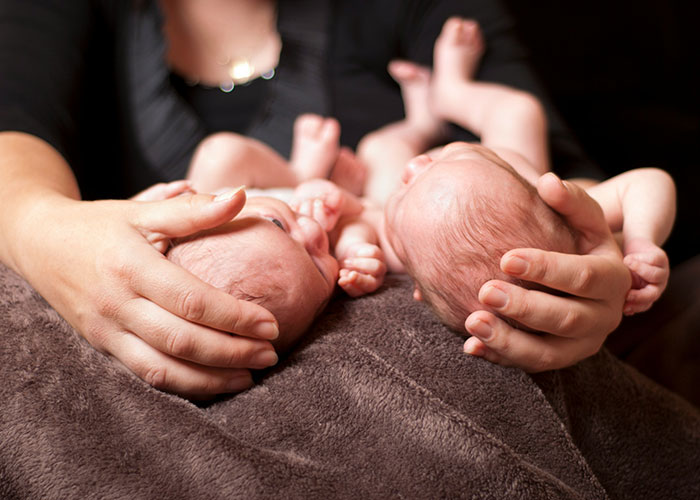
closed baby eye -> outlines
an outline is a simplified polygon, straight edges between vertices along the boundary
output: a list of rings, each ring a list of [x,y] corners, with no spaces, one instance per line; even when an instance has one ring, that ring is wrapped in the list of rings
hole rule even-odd
[[[279,219],[272,217],[267,216],[266,219],[270,221],[281,229],[286,232],[286,227],[285,229],[284,225]]]

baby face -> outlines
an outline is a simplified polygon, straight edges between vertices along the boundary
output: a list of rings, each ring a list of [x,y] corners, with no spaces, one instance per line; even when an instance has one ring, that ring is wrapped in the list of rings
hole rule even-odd
[[[532,187],[514,171],[512,167],[490,150],[477,144],[455,142],[444,147],[435,154],[419,156],[409,161],[403,172],[401,186],[387,201],[385,212],[387,234],[399,258],[403,261],[410,254],[418,258],[431,258],[432,246],[428,244],[433,241],[431,237],[436,228],[441,227],[445,214],[461,213],[465,210],[457,204],[458,195],[478,191],[493,193],[495,199],[504,201],[530,194]]]
[[[230,224],[234,226],[241,224],[251,223],[259,234],[262,247],[266,252],[272,247],[281,250],[287,265],[300,271],[307,270],[303,274],[313,277],[314,290],[327,299],[333,291],[337,278],[339,266],[336,260],[330,253],[328,235],[316,220],[293,211],[287,204],[277,199],[266,197],[250,198],[239,215]],[[311,265],[315,268],[313,273]]]
[[[280,325],[280,338],[274,343],[278,350],[284,350],[297,340],[330,299],[338,276],[338,262],[329,254],[329,242],[327,234],[315,220],[293,212],[287,204],[273,198],[255,197],[247,200],[246,205],[236,218],[220,227],[200,233],[194,239],[179,244],[171,250],[169,257],[205,281],[238,297],[258,302],[274,314]]]

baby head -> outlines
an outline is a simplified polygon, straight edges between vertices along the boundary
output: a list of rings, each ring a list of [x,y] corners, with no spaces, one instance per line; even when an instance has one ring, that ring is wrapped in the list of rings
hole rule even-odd
[[[514,171],[511,166],[489,149],[476,144],[454,143],[445,147],[433,157],[422,155],[412,160],[404,171],[402,186],[388,201],[385,211],[387,234],[396,253],[415,283],[417,291],[446,325],[458,331],[464,331],[464,321],[471,312],[483,308],[478,301],[478,291],[490,279],[509,281],[528,288],[534,285],[509,277],[500,270],[500,259],[503,254],[514,248],[530,247],[575,254],[574,233],[562,218],[545,204],[534,187]]]
[[[202,232],[177,242],[167,255],[170,260],[186,269],[204,281],[238,298],[255,302],[269,310],[279,322],[280,336],[273,343],[278,352],[284,352],[296,342],[329,301],[338,275],[338,263],[330,254],[327,234],[315,220],[295,213],[286,203],[272,198],[256,197],[248,199],[243,209],[237,217],[223,226]]]

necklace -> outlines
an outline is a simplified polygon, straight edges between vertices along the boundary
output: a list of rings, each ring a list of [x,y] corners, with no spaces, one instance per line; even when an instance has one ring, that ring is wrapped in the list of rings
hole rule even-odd
[[[266,71],[256,75],[255,66],[251,60],[247,59],[240,59],[232,60],[228,58],[224,60],[217,61],[217,64],[222,67],[222,73],[225,73],[227,77],[219,83],[218,87],[222,92],[229,93],[233,91],[236,86],[242,86],[247,84],[259,77],[264,80],[270,80],[275,77],[276,71],[274,67]],[[182,78],[187,85],[193,87],[198,85],[210,89],[217,88],[210,84],[202,83],[198,77]]]
[[[276,0],[241,0],[237,2],[218,0],[211,2],[192,2],[188,0],[159,0],[165,15],[164,33],[169,43],[167,58],[170,68],[182,76],[185,83],[191,86],[199,85],[212,89],[218,88],[227,93],[258,78],[268,80],[274,77],[283,43],[277,29]]]
[[[239,59],[223,65],[227,67],[227,72],[230,79],[227,80],[220,83],[219,88],[222,91],[226,93],[233,91],[236,85],[244,85],[255,79],[255,67],[252,62],[246,59]],[[264,72],[259,75],[263,80],[271,80],[275,75],[275,69],[273,68],[265,72]]]

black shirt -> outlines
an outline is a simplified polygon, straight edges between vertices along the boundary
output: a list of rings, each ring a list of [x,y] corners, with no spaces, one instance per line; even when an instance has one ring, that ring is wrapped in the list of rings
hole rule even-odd
[[[529,90],[542,98],[549,112],[554,168],[565,175],[590,175],[593,168],[550,105],[528,65],[527,54],[516,40],[511,20],[497,0],[280,0],[278,10],[278,27],[284,43],[276,76],[258,86],[259,93],[249,98],[236,91],[203,99],[173,84],[173,77],[165,63],[166,44],[162,32],[162,17],[156,1],[114,0],[0,0],[0,130],[22,130],[44,139],[64,155],[76,173],[84,198],[126,197],[154,183],[183,177],[195,146],[209,132],[221,129],[238,131],[265,141],[285,156],[290,152],[293,121],[299,113],[312,112],[340,119],[343,143],[353,148],[364,134],[404,116],[399,88],[385,70],[390,59],[403,58],[430,66],[434,41],[449,15],[477,18],[485,34],[487,49],[477,77]],[[454,138],[470,138],[463,130]]]

